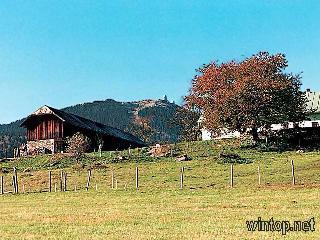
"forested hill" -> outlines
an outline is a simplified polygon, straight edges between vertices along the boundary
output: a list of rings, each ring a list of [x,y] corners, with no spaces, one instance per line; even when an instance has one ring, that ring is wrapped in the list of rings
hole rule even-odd
[[[110,99],[103,101],[97,101],[89,103],[80,104],[62,109],[67,112],[75,114],[107,125],[112,126],[131,133],[137,136],[148,143],[163,142],[171,142],[176,141],[179,137],[179,127],[173,124],[172,120],[174,119],[176,112],[180,107],[175,104],[165,100],[145,100],[133,102],[120,102]],[[5,147],[11,153],[13,148],[18,146],[25,141],[25,130],[19,127],[22,121],[21,120],[8,124],[0,125],[0,157],[3,156]]]
[[[118,102],[112,99],[108,99],[104,101],[97,101],[90,103],[80,104],[62,109],[63,110],[92,120],[98,122],[129,132],[139,137],[144,141],[152,143],[160,141],[163,142],[169,142],[176,141],[179,135],[178,128],[174,126],[171,122],[179,106],[164,100],[145,100],[133,102]]]

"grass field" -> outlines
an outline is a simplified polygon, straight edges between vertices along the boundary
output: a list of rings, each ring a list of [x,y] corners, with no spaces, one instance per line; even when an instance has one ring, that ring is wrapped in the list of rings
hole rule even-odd
[[[187,152],[194,158],[190,162],[177,162],[171,157],[155,159],[134,151],[129,161],[121,162],[113,161],[115,153],[105,152],[101,158],[94,152],[77,164],[70,158],[53,158],[49,156],[43,156],[1,163],[1,167],[5,177],[5,191],[11,191],[10,179],[12,167],[17,167],[21,193],[23,184],[26,192],[17,195],[7,194],[0,196],[0,239],[319,239],[320,199],[320,152],[299,153],[293,152],[260,152],[255,150],[241,149],[234,143],[195,142],[189,146],[182,144],[176,146],[176,154]],[[289,232],[285,237],[278,232],[247,232],[246,220],[257,220],[258,216],[267,221],[272,217],[276,220],[307,220],[315,216],[316,232]],[[234,164],[234,189],[229,186],[230,164],[219,164],[219,154],[222,150],[239,154],[251,164]],[[68,173],[68,192],[59,192],[48,193],[48,169],[53,172],[53,184],[59,185],[59,175],[62,168]],[[88,168],[93,168],[91,187],[88,193],[84,190]],[[185,169],[184,189],[179,191],[179,171],[183,165]],[[297,186],[291,186],[291,159],[295,164]],[[135,168],[138,164],[140,175],[140,191],[135,190]],[[111,189],[111,170],[113,170],[118,184],[117,189]],[[257,180],[257,166],[261,168],[261,186]]]

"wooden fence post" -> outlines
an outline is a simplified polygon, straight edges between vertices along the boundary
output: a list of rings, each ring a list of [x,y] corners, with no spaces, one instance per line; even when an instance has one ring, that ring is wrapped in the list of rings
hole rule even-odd
[[[102,156],[102,144],[99,144],[99,150],[98,148],[99,154],[100,159]]]
[[[0,184],[1,190],[0,194],[3,195],[4,193],[4,176],[1,176],[0,179]]]
[[[294,166],[294,162],[295,161],[291,160],[291,168],[292,172],[291,170],[292,174],[292,185],[295,185],[295,173]]]
[[[49,192],[52,192],[52,175],[50,170],[49,173]]]
[[[14,166],[14,177],[15,189],[15,193],[19,194],[17,193],[19,193],[18,180],[16,168]]]
[[[112,169],[111,176],[111,188],[114,189],[114,172]]]
[[[234,176],[234,173],[233,164],[231,164],[230,171],[230,186],[233,187],[234,185],[234,178],[233,180]]]
[[[142,155],[142,148],[140,149],[139,147],[137,150],[137,161],[139,161],[141,159]]]
[[[180,188],[182,191],[184,184],[184,167],[181,167],[180,176]]]
[[[260,165],[258,167],[258,184],[261,185],[261,178]]]
[[[63,189],[63,171],[61,171],[60,176],[60,190],[62,193]]]
[[[88,176],[86,188],[86,191],[90,190],[89,189],[91,177],[91,169],[89,169],[88,172]]]
[[[67,189],[67,174],[68,173],[64,172],[64,190],[66,193]]]
[[[15,181],[15,177],[13,174],[12,179],[12,183],[13,191],[14,195],[16,192]]]
[[[139,170],[137,165],[136,167],[136,190],[140,189],[139,188]]]

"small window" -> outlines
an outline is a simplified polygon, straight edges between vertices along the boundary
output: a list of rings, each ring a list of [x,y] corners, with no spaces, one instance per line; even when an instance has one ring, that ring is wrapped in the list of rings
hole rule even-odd
[[[312,122],[312,127],[315,128],[315,127],[319,127],[319,123],[317,122]]]

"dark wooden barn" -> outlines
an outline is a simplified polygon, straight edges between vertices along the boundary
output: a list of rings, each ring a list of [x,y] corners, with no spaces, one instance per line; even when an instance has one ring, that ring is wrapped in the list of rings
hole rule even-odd
[[[141,147],[146,145],[141,140],[134,136],[121,130],[99,123],[90,120],[70,113],[47,106],[44,106],[39,109],[26,118],[21,126],[27,128],[27,150],[28,154],[34,154],[40,152],[56,153],[64,151],[66,138],[69,137],[78,132],[82,133],[91,139],[92,145],[92,149],[97,149],[99,140],[103,140],[103,150],[119,150],[131,147]]]

